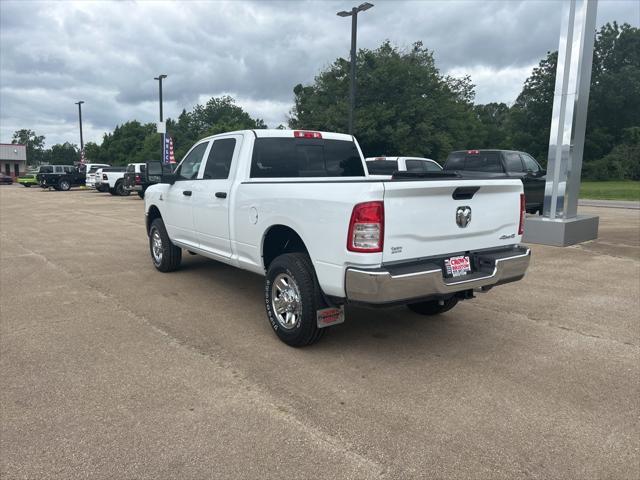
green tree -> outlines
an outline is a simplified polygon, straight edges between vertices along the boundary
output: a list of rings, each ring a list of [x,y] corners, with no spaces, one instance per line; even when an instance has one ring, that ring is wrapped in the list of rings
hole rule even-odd
[[[376,50],[360,49],[357,55],[357,99],[354,129],[365,155],[419,155],[443,160],[452,149],[476,145],[482,140],[481,126],[473,110],[474,87],[468,77],[458,79],[442,75],[436,67],[432,52],[417,41],[410,49],[402,50],[386,41]],[[348,117],[349,61],[339,57],[334,63],[318,74],[311,85],[296,85],[294,89],[295,102],[289,121],[289,127],[345,132],[347,128]]]
[[[177,160],[181,159],[196,141],[207,136],[237,130],[267,128],[262,119],[254,119],[239,106],[235,104],[235,100],[229,96],[213,97],[203,105],[196,105],[191,112],[183,110],[176,121],[169,119],[167,123],[167,132],[173,137],[175,155]]]
[[[32,165],[39,165],[44,159],[44,148],[45,136],[36,134],[33,130],[27,129],[21,129],[14,132],[12,139],[12,144],[19,144],[26,145],[27,164]]]
[[[100,157],[100,146],[93,142],[88,142],[84,144],[85,156],[87,163],[99,163],[98,160]]]
[[[65,144],[56,144],[51,147],[49,155],[49,162],[52,164],[61,164],[72,165],[80,160],[80,156],[79,151],[76,145],[68,142],[63,143]]]
[[[596,33],[584,155],[585,166],[590,162],[604,157],[623,141],[625,129],[640,126],[640,30],[627,24],[619,25],[615,22],[606,24]],[[511,147],[527,151],[545,164],[548,148],[558,52],[550,52],[533,71],[509,113],[508,125]]]
[[[156,125],[152,123],[142,124],[136,120],[132,120],[116,127],[112,133],[105,133],[99,152],[99,163],[106,163],[114,165],[125,165],[129,163],[143,162],[149,159],[143,149],[145,145],[145,141],[148,136],[155,134],[157,139],[158,151],[159,153],[160,143],[159,136],[156,132]],[[160,157],[158,152],[156,158]]]

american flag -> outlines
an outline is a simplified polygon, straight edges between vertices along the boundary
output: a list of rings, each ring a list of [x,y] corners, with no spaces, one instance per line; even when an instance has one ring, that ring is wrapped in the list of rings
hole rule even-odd
[[[174,153],[174,149],[172,137],[165,134],[164,145],[164,155],[163,164],[176,164]]]

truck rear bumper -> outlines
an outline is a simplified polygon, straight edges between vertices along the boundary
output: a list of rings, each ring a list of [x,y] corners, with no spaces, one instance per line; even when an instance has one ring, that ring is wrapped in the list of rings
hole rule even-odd
[[[407,266],[398,266],[370,269],[348,268],[346,272],[345,285],[347,299],[354,302],[372,304],[407,303],[412,300],[446,297],[458,292],[516,281],[523,277],[529,265],[531,253],[529,248],[521,246],[511,248],[476,252],[471,255],[478,266],[475,272],[456,278],[444,278],[441,266],[429,261]]]

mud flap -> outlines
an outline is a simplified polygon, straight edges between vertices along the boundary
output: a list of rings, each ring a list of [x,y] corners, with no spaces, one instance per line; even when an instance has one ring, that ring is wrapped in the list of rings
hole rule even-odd
[[[339,307],[333,307],[321,309],[317,310],[317,328],[323,328],[338,324],[343,323],[345,319],[344,310],[344,305]]]

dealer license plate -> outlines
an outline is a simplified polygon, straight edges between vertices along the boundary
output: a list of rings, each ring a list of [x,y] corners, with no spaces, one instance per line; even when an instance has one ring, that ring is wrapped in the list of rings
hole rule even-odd
[[[445,267],[447,276],[454,277],[458,277],[466,275],[471,269],[470,260],[468,256],[456,256],[445,259]]]
[[[339,307],[333,308],[334,307],[317,310],[317,327],[322,328],[337,324],[344,322],[344,306]]]

